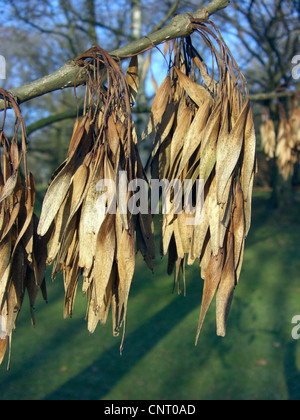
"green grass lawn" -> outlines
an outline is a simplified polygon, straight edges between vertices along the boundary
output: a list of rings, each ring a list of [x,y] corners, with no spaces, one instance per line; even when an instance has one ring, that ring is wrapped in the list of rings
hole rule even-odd
[[[271,400],[300,399],[300,343],[291,338],[292,318],[300,312],[300,205],[281,213],[268,209],[268,193],[255,193],[253,223],[248,240],[242,276],[237,288],[229,321],[227,337],[223,339],[216,336],[214,306],[210,308],[197,348],[194,343],[201,301],[202,286],[197,265],[187,270],[187,296],[172,294],[173,279],[166,275],[166,260],[156,259],[155,274],[148,272],[140,258],[130,297],[126,339],[123,355],[119,354],[120,338],[113,338],[110,320],[106,326],[99,326],[94,335],[88,334],[85,319],[86,299],[78,292],[73,319],[63,320],[63,284],[59,277],[54,284],[48,281],[49,304],[45,304],[40,296],[36,305],[36,328],[30,326],[28,303],[23,306],[13,338],[11,371],[6,371],[7,357],[0,369],[0,400],[33,399],[58,399],[166,400],[266,399]]]

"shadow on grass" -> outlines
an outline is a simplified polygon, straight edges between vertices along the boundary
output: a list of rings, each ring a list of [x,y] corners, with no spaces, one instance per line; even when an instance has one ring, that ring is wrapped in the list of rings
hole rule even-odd
[[[298,207],[284,214],[269,210],[266,197],[255,197],[253,227],[247,240],[247,249],[241,283],[237,290],[229,320],[228,336],[225,342],[214,335],[215,316],[212,310],[205,324],[205,328],[203,340],[194,353],[193,342],[184,343],[187,337],[178,327],[191,330],[192,312],[200,307],[202,286],[199,280],[198,267],[188,275],[188,293],[186,297],[181,296],[158,302],[161,306],[157,306],[156,299],[160,291],[165,292],[165,264],[158,261],[155,276],[152,280],[146,273],[142,264],[137,271],[135,284],[132,291],[135,330],[127,333],[123,357],[119,356],[120,339],[114,344],[113,339],[101,350],[103,342],[100,334],[93,338],[92,345],[80,331],[85,326],[82,320],[63,323],[54,319],[50,337],[40,337],[36,348],[25,342],[25,349],[21,349],[23,365],[1,380],[3,394],[15,397],[17,384],[19,395],[42,395],[45,400],[99,400],[119,395],[126,400],[128,395],[160,396],[166,399],[184,399],[190,395],[213,399],[281,399],[287,397],[291,400],[300,400],[300,374],[297,364],[298,347],[295,341],[291,342],[290,327],[291,316],[298,311],[299,263],[300,244],[298,239],[300,232]],[[61,365],[52,361],[64,352],[63,363],[78,363],[74,376],[61,379],[57,388],[48,386],[41,392],[37,389],[31,392],[28,381],[41,374],[47,377],[56,374]],[[61,288],[51,295],[50,304],[60,299]],[[142,393],[138,388],[142,377],[146,383]],[[139,299],[149,293],[144,306]],[[154,289],[148,286],[148,281],[153,281]],[[156,288],[163,281],[164,289]],[[154,305],[148,313],[147,305]],[[83,351],[91,344],[91,351]],[[123,384],[132,388],[123,390]],[[83,359],[78,358],[90,357],[86,363]],[[170,277],[170,291],[173,284]],[[49,315],[55,312],[44,311]],[[143,312],[143,321],[139,318]],[[23,375],[22,385],[20,379]]]
[[[215,349],[209,356],[206,351],[192,359],[198,364],[195,369],[204,374],[204,366],[209,360],[213,369],[213,358],[222,365],[219,372],[215,372],[216,379],[211,392],[211,397],[242,398],[252,398],[280,399],[285,397],[285,388],[289,400],[300,400],[300,373],[296,366],[297,342],[290,342],[290,313],[297,310],[298,306],[295,290],[299,286],[298,279],[299,255],[299,203],[292,208],[280,212],[270,209],[266,196],[254,198],[253,228],[247,241],[248,253],[245,263],[245,272],[241,288],[240,299],[235,298],[230,318],[231,335],[227,341],[221,344],[216,336],[211,337],[205,336],[205,349]],[[119,341],[94,362],[45,398],[49,400],[82,399],[98,400],[106,397],[116,386],[174,328],[195,309],[199,307],[201,296],[193,292],[193,284],[189,284],[190,290],[187,297],[175,299],[134,331],[126,337],[124,354],[120,360],[117,356],[119,349]],[[179,382],[192,373],[188,364],[187,375],[181,365],[165,377],[162,395],[170,395],[167,387],[173,382]],[[259,376],[259,380],[251,376],[253,371]],[[136,290],[142,291],[142,281]],[[180,349],[180,337],[178,337],[177,349]],[[175,397],[183,395],[178,389]],[[228,376],[228,380],[222,377],[225,372]],[[267,361],[267,367],[259,366]],[[234,353],[240,348],[241,354]],[[256,353],[248,355],[249,350]],[[236,330],[236,337],[234,333],[234,325]],[[279,350],[275,345],[280,344]],[[239,325],[241,318],[243,322]]]
[[[284,371],[288,393],[288,399],[291,401],[300,401],[300,372],[297,367],[296,362],[296,352],[298,343],[295,339],[286,345],[284,361]]]
[[[48,395],[45,400],[63,400],[70,399],[83,400],[87,399],[92,400],[100,400],[149,352],[158,344],[163,337],[167,334],[192,311],[199,306],[199,296],[191,296],[191,298],[176,298],[168,305],[132,333],[126,336],[124,352],[120,358],[116,357],[119,351],[119,342],[114,346],[105,352],[102,356],[89,366],[54,392]]]

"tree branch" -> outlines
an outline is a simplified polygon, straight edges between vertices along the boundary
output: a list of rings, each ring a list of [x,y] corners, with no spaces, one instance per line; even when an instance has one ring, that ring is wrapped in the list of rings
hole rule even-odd
[[[175,13],[180,1],[181,0],[175,0],[175,1],[168,12],[160,22],[156,25],[154,27],[152,30],[152,32],[154,32],[162,28],[166,23],[173,15]]]
[[[224,9],[229,5],[231,0],[214,0],[202,9],[198,11],[194,14],[194,18],[199,19],[207,19],[212,15],[223,9]]]
[[[194,15],[191,13],[178,15],[173,18],[170,23],[163,28],[125,46],[111,52],[111,55],[121,59],[133,55],[141,53],[168,40],[174,39],[191,35],[193,31],[192,23],[193,19],[208,19],[211,15],[228,6],[230,2],[229,0],[214,0],[201,10],[197,11]],[[10,90],[10,93],[15,97],[19,104],[23,103],[32,99],[57,90],[81,85],[85,84],[85,75],[81,68],[76,65],[75,61],[68,62],[56,71],[42,78],[23,86]],[[0,111],[4,109],[4,102],[0,99]]]
[[[37,131],[41,129],[49,126],[55,123],[69,119],[75,119],[78,115],[82,115],[83,111],[83,110],[82,106],[81,108],[67,111],[55,114],[48,117],[43,118],[35,122],[28,126],[27,125],[26,132],[27,136],[28,136]]]
[[[282,98],[291,97],[295,96],[300,95],[300,92],[298,91],[285,91],[283,92],[278,92],[262,93],[249,95],[249,99],[252,101],[257,102],[271,100],[276,100]]]

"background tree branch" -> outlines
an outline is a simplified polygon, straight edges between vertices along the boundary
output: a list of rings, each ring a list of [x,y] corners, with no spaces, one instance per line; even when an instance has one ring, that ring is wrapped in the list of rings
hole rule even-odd
[[[55,123],[69,119],[73,119],[82,114],[83,112],[83,107],[79,107],[78,109],[69,110],[67,111],[54,114],[48,117],[43,118],[27,126],[26,131],[27,136],[28,136],[37,131],[41,129],[49,126]]]
[[[277,92],[261,93],[249,95],[249,99],[252,101],[257,102],[261,102],[271,100],[276,100],[282,98],[286,98],[296,96],[298,95],[299,97],[299,92],[297,91],[284,91],[282,92]]]

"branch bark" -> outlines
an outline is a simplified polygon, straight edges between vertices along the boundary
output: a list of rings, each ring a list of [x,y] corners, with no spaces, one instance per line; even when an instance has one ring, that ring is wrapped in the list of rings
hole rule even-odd
[[[80,109],[75,109],[55,114],[48,117],[43,118],[37,121],[26,127],[26,133],[28,137],[33,133],[41,129],[49,126],[55,123],[69,119],[74,119],[78,116],[82,115],[83,109],[83,107],[78,108]]]
[[[141,53],[149,49],[166,41],[180,37],[190,36],[193,31],[192,24],[193,19],[208,19],[211,15],[228,6],[231,0],[214,0],[193,15],[192,13],[182,14],[174,17],[165,27],[127,45],[111,52],[111,55],[121,59],[133,55]],[[65,64],[58,70],[42,78],[30,83],[9,91],[15,97],[19,104],[23,103],[48,93],[58,90],[81,85],[85,84],[85,75],[82,71],[79,73],[79,68],[73,60]],[[4,105],[3,100],[0,100],[0,111],[4,109]]]
[[[282,98],[297,96],[298,95],[299,97],[299,91],[286,91],[282,92],[277,92],[261,93],[249,95],[249,99],[254,102],[259,102],[271,100],[276,100]]]

